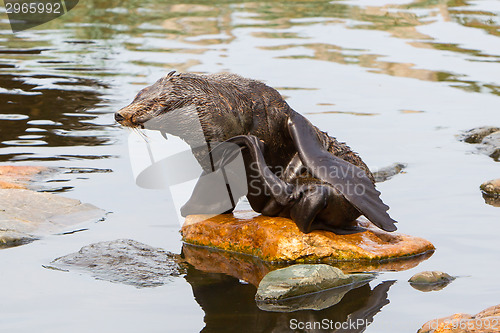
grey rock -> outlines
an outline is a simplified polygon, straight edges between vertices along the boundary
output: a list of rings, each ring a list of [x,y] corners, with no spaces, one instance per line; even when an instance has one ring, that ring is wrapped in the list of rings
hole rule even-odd
[[[186,273],[186,267],[179,255],[132,240],[126,239],[119,239],[119,240],[103,242],[88,245],[83,247],[78,252],[55,259],[46,268],[87,273],[97,279],[130,285],[140,288],[160,286],[172,280],[172,278]]]
[[[403,163],[395,163],[387,167],[382,168],[372,173],[375,179],[375,182],[379,183],[390,179],[394,176],[398,174],[403,172],[403,171],[407,166],[407,164]]]
[[[78,200],[72,199],[49,193],[37,192],[21,189],[0,189],[0,244],[4,247],[14,246],[26,243],[48,234],[61,233],[75,231],[79,225],[100,220],[105,216],[105,211],[90,204],[83,204]]]
[[[483,153],[488,155],[496,161],[500,161],[500,128],[496,127],[478,127],[470,130],[462,134],[461,139],[466,142],[471,143],[477,144],[478,150]]]
[[[416,289],[425,292],[441,290],[454,280],[455,278],[444,272],[436,271],[424,271],[414,275],[408,280],[411,286]]]
[[[354,274],[346,275],[340,269],[324,264],[299,264],[272,271],[265,276],[260,283],[255,298],[259,307],[264,310],[285,312],[292,311],[299,309],[315,309],[317,310],[331,306],[339,302],[348,291],[354,288],[367,283],[374,278],[374,274]]]
[[[499,161],[500,157],[500,131],[497,131],[487,136],[482,140],[480,144],[479,149],[488,155],[496,161]]]
[[[316,310],[316,311],[325,309],[335,305],[341,302],[343,298],[350,290],[358,288],[369,283],[370,280],[363,280],[351,283],[347,285],[332,288],[300,296],[293,297],[276,301],[269,301],[257,300],[257,305],[261,310],[271,312],[292,312],[302,310]]]
[[[500,128],[496,127],[487,126],[483,126],[483,127],[474,128],[465,132],[462,136],[462,140],[468,143],[480,143],[487,136],[495,132],[500,131]]]

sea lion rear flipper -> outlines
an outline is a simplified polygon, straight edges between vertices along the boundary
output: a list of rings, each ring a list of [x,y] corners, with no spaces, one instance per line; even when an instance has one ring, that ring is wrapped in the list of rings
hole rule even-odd
[[[382,229],[388,231],[394,231],[397,229],[395,225],[396,221],[391,218],[386,211],[390,208],[383,203],[380,197],[380,193],[366,175],[364,171],[352,164],[335,156],[326,150],[321,144],[314,127],[308,120],[298,113],[292,113],[288,120],[287,126],[292,139],[302,161],[314,176],[321,180],[329,183],[337,190],[343,194],[346,199],[373,223]]]

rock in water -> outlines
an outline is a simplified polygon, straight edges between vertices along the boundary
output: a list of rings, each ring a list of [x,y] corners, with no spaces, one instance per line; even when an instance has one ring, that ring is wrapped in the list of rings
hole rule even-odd
[[[469,143],[479,143],[487,136],[495,132],[500,131],[500,128],[496,127],[486,126],[482,127],[474,128],[472,129],[467,131],[463,134],[461,139],[466,142]]]
[[[485,137],[482,141],[479,147],[480,149],[496,161],[499,161],[500,157],[500,131],[497,131]]]
[[[0,189],[0,243],[2,247],[13,246],[26,243],[45,235],[61,232],[75,231],[75,225],[98,221],[104,217],[105,211],[90,204],[83,204],[78,200],[72,199],[49,193],[43,193],[20,189]]]
[[[487,181],[480,186],[483,196],[483,198],[487,204],[497,207],[500,207],[500,179],[496,179],[496,180]]]
[[[375,277],[371,274],[353,274],[345,275],[340,269],[324,264],[297,264],[285,268],[274,270],[267,274],[261,281],[257,290],[256,299],[269,301],[289,298],[303,295],[352,284],[356,282],[369,281]]]
[[[478,128],[475,128],[468,131],[463,134],[462,140],[469,143],[479,144],[477,146],[480,151],[488,155],[496,161],[499,161],[500,157],[500,128],[494,127],[482,127]]]
[[[231,214],[224,214],[213,217],[208,217],[204,215],[192,215],[187,217],[181,231],[185,242],[190,244],[213,247],[225,250],[253,255],[267,261],[307,262],[321,260],[346,261],[357,260],[376,261],[414,256],[434,250],[434,246],[428,241],[424,239],[396,233],[390,233],[379,229],[366,220],[358,220],[360,225],[368,230],[360,233],[348,235],[339,235],[326,231],[314,231],[308,234],[302,233],[291,219],[277,217],[267,217],[251,212],[235,212]]]
[[[435,319],[424,324],[417,333],[500,333],[500,304],[486,309],[476,315],[472,315],[460,313],[445,318]]]
[[[374,178],[377,183],[383,182],[390,179],[394,176],[398,174],[403,172],[403,171],[407,166],[407,164],[403,163],[395,163],[387,167],[383,168],[382,168],[374,172],[373,173]]]
[[[271,311],[287,312],[302,309],[311,309],[318,310],[329,307],[341,301],[343,297],[349,290],[367,283],[376,276],[373,274],[354,274],[346,275],[338,268],[323,264],[299,264],[275,270],[267,274],[260,282],[255,298],[259,307],[264,310]],[[329,291],[328,296],[323,298],[319,297],[297,297],[304,296],[327,291]],[[338,292],[332,293],[333,289]]]
[[[73,270],[87,273],[97,279],[130,285],[137,287],[154,287],[162,285],[170,281],[172,277],[185,274],[185,268],[181,261],[180,256],[161,249],[157,248],[128,239],[119,239],[121,240],[110,241],[97,243],[85,246],[80,251],[53,260],[48,268],[53,268],[63,270]]]
[[[485,194],[492,197],[500,197],[500,179],[496,179],[496,180],[487,181],[480,186],[480,188],[484,194]]]
[[[446,273],[438,271],[425,271],[416,274],[412,276],[409,280],[411,286],[416,289],[424,292],[441,290],[454,280],[455,278]]]

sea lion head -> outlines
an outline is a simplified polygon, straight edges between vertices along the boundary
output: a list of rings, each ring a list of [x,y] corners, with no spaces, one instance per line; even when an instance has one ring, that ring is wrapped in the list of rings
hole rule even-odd
[[[115,113],[115,120],[122,125],[128,127],[156,130],[178,136],[188,142],[222,141],[227,139],[221,136],[240,134],[248,124],[244,111],[251,108],[252,102],[245,92],[245,87],[241,86],[247,80],[233,74],[198,75],[172,71],[157,81],[152,85],[142,89],[130,104]]]

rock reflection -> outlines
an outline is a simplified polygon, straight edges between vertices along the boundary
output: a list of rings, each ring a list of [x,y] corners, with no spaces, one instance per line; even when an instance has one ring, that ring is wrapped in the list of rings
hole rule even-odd
[[[488,204],[495,207],[500,207],[500,197],[496,196],[498,197],[487,195],[489,194],[482,193],[482,196],[486,204]]]
[[[285,267],[294,263],[276,263],[264,261],[252,256],[243,254],[225,251],[199,246],[192,245],[184,243],[182,249],[182,254],[186,261],[197,269],[209,273],[223,273],[257,286],[259,285],[261,279],[269,272],[276,269]],[[395,271],[404,271],[415,267],[421,262],[432,256],[433,252],[427,252],[421,255],[401,259],[380,261],[348,261],[324,262],[340,269],[345,273],[368,272]]]
[[[310,332],[324,332],[326,327],[328,332],[363,332],[372,321],[374,317],[385,305],[389,304],[388,291],[395,281],[385,281],[372,289],[368,283],[346,292],[336,304],[318,311],[274,312],[264,311],[259,308],[253,299],[256,291],[255,285],[243,284],[236,278],[223,274],[205,272],[189,267],[185,279],[191,284],[195,298],[205,312],[203,333],[216,332],[288,332],[294,329],[294,325],[304,325],[318,323],[325,325],[320,328],[306,330]],[[349,327],[341,327],[342,323],[360,323]],[[318,297],[332,297],[331,293],[317,296]]]

